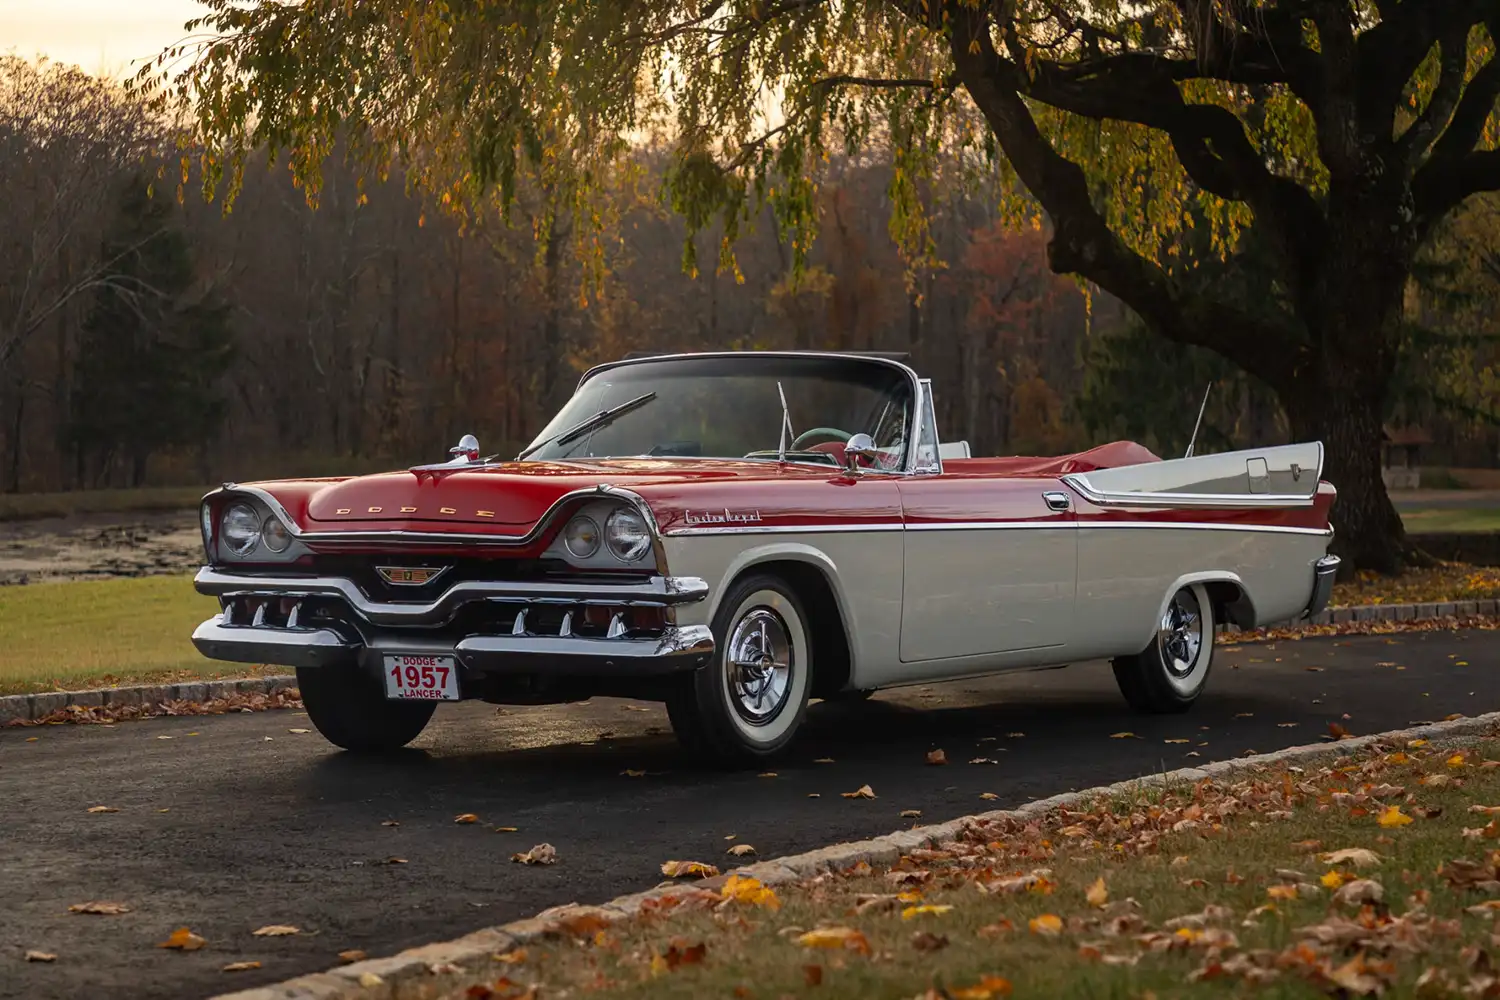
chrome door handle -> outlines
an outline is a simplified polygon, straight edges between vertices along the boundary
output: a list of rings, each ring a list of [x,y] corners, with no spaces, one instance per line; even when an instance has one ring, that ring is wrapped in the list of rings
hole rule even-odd
[[[1067,494],[1060,492],[1045,492],[1042,497],[1048,508],[1054,511],[1064,511],[1069,510],[1071,505],[1070,500]]]

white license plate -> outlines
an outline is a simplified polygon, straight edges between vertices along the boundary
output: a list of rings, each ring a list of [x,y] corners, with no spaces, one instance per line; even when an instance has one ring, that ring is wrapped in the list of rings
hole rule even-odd
[[[384,656],[384,677],[387,699],[410,700],[460,700],[457,670],[454,656],[404,654]]]

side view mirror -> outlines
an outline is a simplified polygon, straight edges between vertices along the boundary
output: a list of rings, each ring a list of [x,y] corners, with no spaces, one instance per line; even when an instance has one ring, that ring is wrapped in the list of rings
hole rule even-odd
[[[861,459],[868,463],[872,463],[878,455],[872,436],[865,433],[858,433],[851,436],[844,445],[844,452],[846,471],[852,475],[857,475],[861,470]]]

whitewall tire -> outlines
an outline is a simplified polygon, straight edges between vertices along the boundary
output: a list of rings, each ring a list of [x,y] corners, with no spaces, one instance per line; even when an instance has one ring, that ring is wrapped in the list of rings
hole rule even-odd
[[[716,648],[712,661],[681,680],[667,706],[675,733],[687,749],[729,763],[750,763],[771,757],[791,743],[805,713],[813,668],[807,618],[800,600],[784,579],[767,574],[754,574],[738,580],[725,595],[712,625]]]
[[[1203,584],[1193,584],[1178,590],[1167,603],[1150,644],[1140,654],[1114,659],[1113,668],[1120,690],[1131,707],[1139,712],[1155,714],[1182,712],[1191,707],[1206,686],[1213,654],[1215,621],[1212,604]]]

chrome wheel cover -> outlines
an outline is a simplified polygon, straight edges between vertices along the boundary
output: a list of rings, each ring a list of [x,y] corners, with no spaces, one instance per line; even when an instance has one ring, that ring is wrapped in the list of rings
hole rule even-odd
[[[1163,614],[1158,626],[1157,643],[1162,663],[1171,677],[1178,679],[1185,678],[1193,672],[1200,660],[1204,641],[1202,610],[1194,590],[1183,588],[1176,593]]]
[[[786,703],[793,686],[793,673],[796,667],[795,652],[785,621],[775,610],[765,607],[755,607],[746,611],[735,623],[730,633],[725,661],[731,703],[737,715],[752,726],[765,725],[777,716]]]

